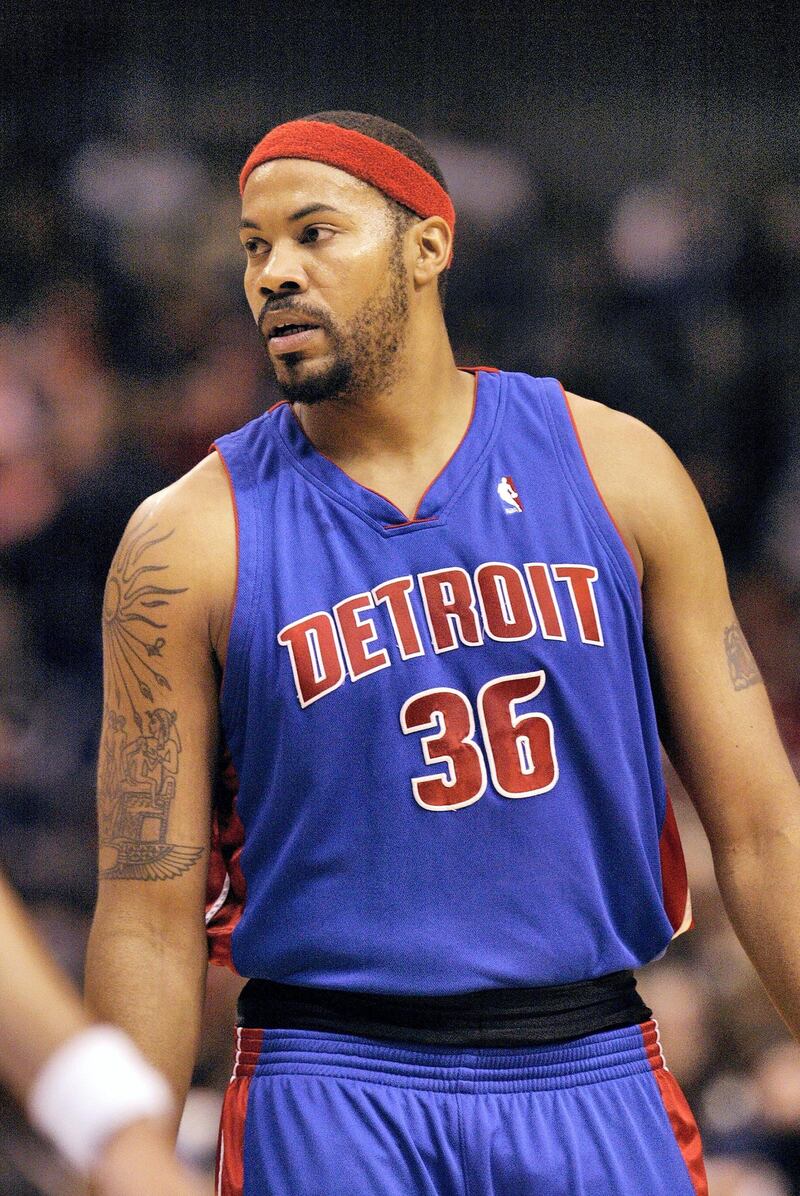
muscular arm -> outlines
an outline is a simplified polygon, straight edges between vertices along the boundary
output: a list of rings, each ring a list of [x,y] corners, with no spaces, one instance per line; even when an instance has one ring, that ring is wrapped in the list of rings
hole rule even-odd
[[[98,770],[99,894],[87,957],[86,992],[93,1013],[123,1027],[171,1081],[180,1105],[185,1097],[196,1053],[207,960],[204,917],[212,778],[217,748],[217,677],[213,642],[223,622],[221,594],[226,569],[232,570],[233,540],[227,488],[221,489],[218,464],[213,459],[144,505],[131,521],[109,571],[104,608],[104,718]]]
[[[634,420],[574,399],[574,408],[595,477],[636,557],[640,558],[646,628],[665,743],[699,814],[709,839],[722,898],[735,929],[778,1009],[796,1035],[800,1033],[800,790],[781,744],[763,684],[732,607],[719,546],[701,501],[685,472],[660,438]]]

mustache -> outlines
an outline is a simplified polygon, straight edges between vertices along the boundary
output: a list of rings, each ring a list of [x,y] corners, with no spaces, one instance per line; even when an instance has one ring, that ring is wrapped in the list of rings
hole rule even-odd
[[[266,300],[258,316],[257,325],[259,332],[263,335],[263,323],[267,316],[275,312],[295,313],[317,324],[324,329],[330,331],[331,327],[327,313],[313,306],[303,306],[288,296],[285,296]]]

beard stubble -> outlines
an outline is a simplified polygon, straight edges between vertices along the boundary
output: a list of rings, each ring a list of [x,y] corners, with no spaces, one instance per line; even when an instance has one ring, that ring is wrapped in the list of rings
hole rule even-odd
[[[301,376],[303,353],[286,354],[281,358],[289,376],[280,379],[268,351],[268,358],[276,383],[284,398],[291,403],[315,404],[335,400],[359,400],[372,397],[395,381],[400,362],[401,350],[405,344],[409,303],[402,248],[399,240],[390,259],[386,285],[369,297],[351,320],[346,331],[338,329],[327,321],[322,325],[332,341],[333,360],[327,368]]]

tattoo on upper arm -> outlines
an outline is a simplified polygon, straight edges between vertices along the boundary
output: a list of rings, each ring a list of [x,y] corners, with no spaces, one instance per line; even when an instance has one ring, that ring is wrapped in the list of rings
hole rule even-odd
[[[103,616],[103,634],[106,669],[106,698],[102,746],[98,775],[101,877],[146,880],[171,879],[189,870],[204,853],[204,849],[178,845],[169,841],[169,814],[175,795],[181,749],[176,711],[169,708],[170,683],[159,666],[166,643],[166,611],[171,599],[187,590],[159,585],[157,575],[168,567],[155,562],[153,550],[172,536],[172,530],[160,535],[157,528],[144,519],[131,531],[113,562],[106,589]]]
[[[735,690],[741,690],[762,682],[762,677],[742,631],[737,622],[725,628],[724,639],[725,648],[732,685]]]

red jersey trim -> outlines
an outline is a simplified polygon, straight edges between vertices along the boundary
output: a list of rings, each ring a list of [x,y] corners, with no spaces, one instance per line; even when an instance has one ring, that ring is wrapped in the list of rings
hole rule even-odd
[[[588,473],[600,500],[627,553],[631,560],[636,577],[639,578],[639,571],[632,551],[605,499],[594,476],[578,429],[576,421],[563,384],[559,380],[558,384],[561,390],[570,421]],[[641,578],[638,583],[641,587]]]
[[[474,373],[474,383],[472,407],[467,425],[461,438],[446,461],[425,489],[416,506],[414,513],[410,519],[405,519],[395,524],[387,524],[383,525],[387,530],[432,521],[439,516],[433,516],[418,519],[417,514],[425,499],[433,487],[450,465],[466,439],[473,425],[477,405],[478,373],[484,367],[475,367],[464,371]],[[370,487],[361,484],[329,457],[313,445],[315,453],[327,461],[350,481],[361,489],[376,496],[399,511],[395,504],[382,493]],[[305,436],[305,431],[293,409],[293,414]],[[490,372],[500,372],[495,369]]]
[[[226,664],[230,645],[230,637],[233,624],[233,618],[238,599],[240,566],[240,533],[239,516],[232,476],[225,458],[214,442],[211,446],[209,451],[214,451],[222,464],[228,484],[234,519],[235,535],[235,577],[233,602],[230,613],[226,644]],[[223,693],[225,670],[224,667],[220,687],[220,693]]]
[[[405,520],[401,522],[392,524],[385,524],[383,525],[386,530],[395,530],[393,529],[434,521],[439,517],[437,516],[432,516],[421,519],[413,518],[409,520]]]
[[[246,882],[240,864],[241,853],[245,837],[244,828],[236,808],[239,786],[239,780],[229,752],[224,748],[219,761],[211,828],[211,842],[206,903],[206,931],[210,963],[237,971],[232,959],[231,938],[243,912],[246,899]]]
[[[467,425],[458,443],[447,460],[426,488],[417,504],[410,523],[423,522],[428,521],[417,519],[418,512],[428,494],[449,466],[465,441],[473,425],[477,404],[478,380],[478,370],[467,372],[473,372],[473,397],[471,410]]]

